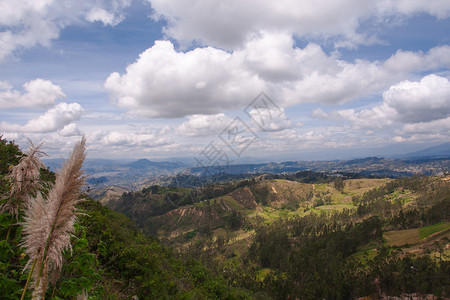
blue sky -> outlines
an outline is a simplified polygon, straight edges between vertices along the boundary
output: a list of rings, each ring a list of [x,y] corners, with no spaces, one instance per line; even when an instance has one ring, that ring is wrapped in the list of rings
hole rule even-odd
[[[0,133],[25,148],[29,137],[35,142],[45,141],[44,148],[52,158],[64,155],[83,134],[87,137],[89,158],[135,158],[196,157],[209,161],[211,153],[237,161],[245,157],[256,157],[264,160],[348,158],[369,155],[386,155],[409,152],[450,141],[450,2],[438,0],[336,0],[331,2],[303,0],[262,1],[216,0],[209,1],[157,0],[64,1],[40,0],[15,2],[0,0],[3,8],[0,12]]]

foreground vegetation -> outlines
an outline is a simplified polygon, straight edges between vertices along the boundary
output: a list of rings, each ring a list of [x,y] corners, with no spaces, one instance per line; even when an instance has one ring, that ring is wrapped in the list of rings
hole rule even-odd
[[[61,252],[62,267],[50,273],[47,289],[43,289],[43,294],[37,295],[33,292],[33,299],[131,299],[134,295],[141,299],[205,299],[226,298],[235,299],[251,297],[251,292],[236,288],[230,288],[222,276],[215,275],[194,258],[184,259],[160,243],[157,239],[145,236],[139,232],[128,218],[115,212],[86,197],[77,207],[81,214],[74,225],[74,232],[69,241],[71,248]],[[26,266],[29,256],[29,248],[23,242],[26,238],[24,229],[26,208],[22,207],[15,212],[4,209],[0,216],[0,293],[0,299],[19,299],[23,293],[23,299],[31,299],[34,288],[25,289],[30,271]],[[2,208],[13,200],[17,201],[17,193],[12,198],[10,192],[15,182],[8,175],[13,167],[18,164],[21,158],[27,157],[12,143],[0,139],[0,176],[2,196]],[[53,187],[55,176],[42,168],[39,176],[33,180],[40,183],[35,190],[30,190],[27,196],[34,197],[41,192],[46,195],[46,189]],[[30,286],[37,287],[40,283],[33,282]]]

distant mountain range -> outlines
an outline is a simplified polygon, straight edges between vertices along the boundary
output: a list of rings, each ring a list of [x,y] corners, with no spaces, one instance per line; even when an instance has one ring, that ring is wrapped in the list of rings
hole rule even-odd
[[[178,162],[168,162],[170,161],[157,162],[151,161],[147,159],[139,159],[139,160],[126,164],[126,166],[127,166],[134,169],[141,169],[154,168],[170,170],[185,167],[188,165]]]
[[[99,189],[108,186],[115,186],[129,190],[137,189],[150,180],[155,180],[160,176],[171,176],[189,167],[189,165],[179,162],[156,162],[145,159],[139,159],[134,161],[128,160],[88,159],[84,162],[84,170],[88,177],[87,182],[92,190]],[[44,162],[53,172],[62,167],[62,159],[45,159]]]
[[[92,190],[98,190],[108,186],[113,186],[127,190],[135,190],[153,184],[170,184],[178,174],[191,174],[197,176],[214,176],[220,173],[233,175],[242,174],[262,174],[269,173],[273,174],[292,173],[308,170],[319,172],[335,173],[339,172],[356,173],[366,176],[395,177],[408,176],[414,174],[435,175],[450,170],[450,142],[393,158],[370,157],[347,160],[313,161],[295,161],[239,164],[216,167],[200,168],[185,163],[172,161],[152,161],[148,159],[129,160],[87,159],[84,165],[85,172],[89,176],[88,182]],[[44,161],[51,170],[59,169],[62,164],[62,159],[48,159]]]
[[[431,158],[442,157],[446,157],[450,156],[450,142],[449,142],[442,144],[424,149],[424,150],[412,152],[405,155],[402,155],[401,158]]]
[[[255,164],[249,164],[222,166],[221,168],[191,168],[190,173],[199,176],[206,176],[210,174],[228,173],[229,174],[246,174],[251,173],[256,174],[273,173],[271,174],[294,173],[300,171],[309,170],[317,172],[338,173],[338,172],[355,173],[365,176],[390,177],[396,177],[409,176],[414,174],[435,175],[450,169],[450,156],[448,157],[436,158],[399,159],[371,157],[352,160],[334,161],[303,161]]]

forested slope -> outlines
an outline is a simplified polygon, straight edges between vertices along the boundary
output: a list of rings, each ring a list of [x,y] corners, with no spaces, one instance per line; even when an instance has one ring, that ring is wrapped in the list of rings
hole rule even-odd
[[[223,274],[230,285],[247,289],[255,293],[262,292],[276,299],[349,299],[369,296],[374,297],[420,295],[450,296],[450,182],[448,175],[437,177],[417,176],[394,179],[347,179],[343,177],[328,178],[308,173],[308,185],[302,178],[298,180],[272,179],[262,176],[253,179],[212,185],[193,190],[157,186],[137,192],[127,193],[117,204],[145,230],[154,234],[186,256],[199,259],[219,274]],[[177,192],[180,206],[169,207],[170,202],[163,200]],[[168,204],[166,212],[150,208]],[[180,201],[189,197],[194,203]]]

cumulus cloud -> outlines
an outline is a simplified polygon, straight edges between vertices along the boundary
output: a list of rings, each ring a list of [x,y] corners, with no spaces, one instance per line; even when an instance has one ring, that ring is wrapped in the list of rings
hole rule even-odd
[[[54,132],[46,133],[16,132],[4,132],[3,137],[8,140],[12,140],[22,149],[27,149],[30,138],[35,145],[43,142],[43,148],[48,156],[51,158],[56,158],[67,157],[71,152],[75,143],[81,139],[81,135],[62,136],[58,130]],[[90,157],[95,152],[90,150],[94,150],[98,151],[97,157],[105,158],[104,146],[93,144],[91,139],[89,138],[89,134],[85,134],[88,140],[87,142],[88,156]],[[56,169],[60,167],[49,162],[48,168],[49,167]],[[116,153],[118,157],[123,157],[120,153]]]
[[[381,129],[391,127],[394,123],[403,124],[403,132],[407,133],[428,131],[432,129],[445,131],[447,126],[450,113],[450,81],[446,78],[432,74],[424,77],[419,82],[404,81],[392,86],[383,93],[383,102],[371,108],[358,111],[354,109],[349,109],[334,111],[330,113],[326,113],[319,108],[312,113],[315,118],[342,120],[351,122],[355,129]]]
[[[260,1],[254,0],[243,1],[237,0],[211,0],[206,3],[200,0],[195,0],[187,2],[182,0],[147,0],[152,4],[155,19],[164,18],[168,23],[165,34],[183,44],[188,44],[195,42],[230,49],[236,49],[253,36],[259,34],[261,30],[266,31],[285,31],[298,36],[310,36],[322,38],[334,37],[340,44],[352,46],[356,44],[373,42],[376,38],[361,34],[359,30],[362,22],[371,20],[374,26],[389,19],[395,19],[399,17],[407,17],[420,13],[427,13],[442,19],[450,15],[450,4],[446,1],[408,0],[392,0],[382,1],[360,0],[334,0],[326,3],[303,0]]]
[[[137,131],[96,131],[91,134],[88,138],[94,143],[98,143],[103,146],[128,147],[133,146],[154,147],[171,144],[172,142],[170,135],[168,134],[170,129],[167,125],[161,129],[157,130],[150,130],[152,129],[143,128]]]
[[[302,133],[299,137],[299,140],[303,142],[316,142],[323,143],[326,137],[323,133],[312,130]]]
[[[360,144],[362,141],[362,137],[354,133],[349,126],[323,126],[325,127],[306,128],[303,130],[299,131],[298,136],[299,143],[296,145],[300,149],[309,149],[313,148],[317,149],[338,148],[346,148],[354,146]],[[380,141],[371,140],[369,141],[364,141],[368,144],[375,144]]]
[[[152,7],[155,11],[155,18],[165,18],[169,24],[165,30],[166,34],[182,43],[189,43],[194,40],[206,44],[233,49],[244,43],[250,36],[258,34],[260,30],[288,30],[299,35],[306,35],[315,33],[328,34],[341,34],[349,31],[353,32],[358,23],[359,14],[367,12],[372,6],[370,1],[360,1],[350,0],[334,1],[325,5],[316,5],[306,1],[294,1],[290,0],[274,1],[243,1],[233,0],[229,1],[217,0],[209,1],[207,5],[201,1],[194,1],[188,2],[177,0],[166,1],[160,0],[150,0]]]
[[[24,107],[33,108],[45,108],[53,106],[57,99],[62,99],[66,97],[59,86],[54,84],[51,81],[40,79],[39,78],[28,82],[23,85],[25,92],[25,94],[13,89],[7,82],[0,82],[0,109],[4,109]]]
[[[75,123],[71,123],[65,126],[64,127],[64,128],[59,131],[59,134],[64,137],[81,136],[82,134],[81,132]]]
[[[428,53],[416,52],[407,51],[399,50],[393,55],[384,63],[384,67],[391,72],[406,72],[424,69],[436,69],[450,66],[450,58],[448,55],[450,52],[450,46],[446,45],[441,46],[433,48],[428,51]]]
[[[85,18],[90,22],[94,22],[98,21],[103,23],[105,26],[108,25],[114,26],[118,24],[123,21],[124,17],[121,15],[117,16],[113,13],[109,12],[102,8],[98,7],[93,7],[87,14]]]
[[[209,47],[196,49],[185,53],[176,52],[170,41],[157,41],[154,46],[141,53],[137,61],[127,67],[126,74],[111,73],[105,84],[105,88],[111,92],[112,97],[118,106],[127,109],[132,113],[150,117],[181,117],[194,114],[214,114],[224,110],[240,108],[243,103],[254,97],[254,90],[261,90],[262,86],[261,80],[241,67],[239,58],[225,51]]]
[[[212,115],[196,115],[188,116],[188,121],[184,122],[179,126],[175,129],[175,133],[184,136],[188,136],[192,137],[197,136],[207,136],[218,135],[233,121],[223,113]]]
[[[299,69],[303,72],[300,80],[291,82],[289,87],[283,87],[283,97],[288,103],[293,105],[303,102],[316,102],[334,104],[348,102],[366,96],[378,93],[393,84],[415,72],[432,70],[450,67],[450,46],[444,46],[432,48],[427,53],[406,51],[398,52],[384,62],[375,61],[357,60],[352,63],[327,56],[320,47],[312,43],[298,52],[303,56],[303,61],[311,61],[306,67],[302,63]],[[292,60],[293,64],[301,60]]]
[[[291,128],[292,124],[286,115],[284,109],[280,108],[276,109],[274,108],[254,108],[249,111],[249,114],[252,120],[260,129],[260,130],[269,132],[280,131]]]
[[[437,120],[434,120],[430,122],[422,122],[411,124],[405,124],[402,129],[401,133],[408,134],[415,133],[430,134],[438,132],[448,133],[445,135],[450,135],[450,117],[445,118]]]
[[[67,0],[24,0],[15,2],[8,5],[2,5],[0,12],[0,26],[4,29],[0,33],[0,62],[8,56],[12,54],[17,48],[26,48],[38,45],[48,46],[51,41],[59,36],[59,32],[65,27],[69,25],[78,24],[84,20],[92,22],[101,21],[105,25],[116,25],[123,19],[121,10],[130,5],[130,0],[116,0],[110,1],[102,0],[93,2],[86,0],[73,1]]]
[[[231,50],[236,50],[263,31],[279,31],[302,37],[332,38],[337,44],[350,46],[362,43],[373,43],[377,38],[365,35],[360,28],[361,24],[369,20],[374,26],[387,20],[412,16],[423,12],[439,18],[447,18],[450,14],[450,6],[447,1],[405,0],[372,1],[368,0],[336,0],[324,5],[306,0],[295,1],[291,0],[267,1],[212,0],[207,2],[196,0],[187,2],[182,0],[146,0],[151,4],[153,11],[153,18],[166,20],[168,24],[164,30],[166,36],[176,39],[181,44],[188,44],[198,42],[204,45],[210,45]],[[115,26],[124,20],[124,9],[131,5],[131,0],[99,0],[94,2],[86,0],[73,1],[69,0],[26,0],[14,2],[14,5],[3,5],[0,14],[0,25],[4,29],[0,34],[0,61],[4,59],[18,48],[26,48],[38,45],[48,46],[52,40],[58,38],[60,31],[67,26],[85,22],[101,22],[106,26]]]
[[[396,110],[398,120],[404,123],[410,123],[427,122],[444,118],[450,115],[450,81],[446,78],[432,74],[424,77],[420,82],[403,81],[391,87],[383,93],[384,102],[390,107]]]
[[[248,41],[243,48],[239,51],[237,55],[242,55],[244,60],[244,66],[265,80],[273,82],[279,82],[297,80],[303,75],[300,68],[303,67],[304,70],[320,60],[322,64],[314,67],[323,69],[324,57],[317,58],[314,62],[309,61],[307,56],[312,56],[315,54],[309,55],[309,50],[320,52],[320,47],[312,44],[306,51],[301,51],[293,47],[294,42],[291,35],[287,33],[277,32],[262,32],[260,35]]]
[[[293,129],[285,129],[278,131],[274,132],[270,132],[269,136],[274,139],[282,140],[286,140],[294,142],[298,141],[298,134],[297,130]]]
[[[265,32],[249,41],[242,49],[230,52],[210,47],[200,48],[185,52],[176,51],[171,41],[156,41],[154,46],[141,53],[138,59],[126,68],[125,74],[111,73],[103,86],[109,91],[114,103],[132,113],[147,117],[182,117],[194,114],[215,114],[228,110],[239,109],[247,106],[257,93],[264,91],[280,101],[278,105],[285,107],[301,103],[314,102],[333,104],[348,102],[365,96],[380,93],[393,84],[407,77],[412,73],[450,67],[450,46],[436,47],[425,53],[419,52],[398,52],[384,62],[360,60],[348,62],[326,54],[319,45],[312,43],[303,48],[295,47],[293,38],[287,33]],[[409,59],[415,63],[408,63]]]
[[[359,130],[368,130],[381,129],[392,126],[397,115],[397,112],[392,108],[385,104],[381,104],[383,105],[376,106],[370,109],[365,109],[358,111],[354,109],[345,109],[341,110],[333,111],[329,113],[325,113],[322,109],[318,109],[314,110],[312,116],[316,118],[322,119],[326,119],[342,121],[347,121],[353,124],[353,128]]]
[[[379,11],[383,14],[395,13],[399,13],[407,16],[415,14],[422,12],[435,16],[441,19],[450,16],[450,4],[443,1],[414,0],[392,0],[388,1],[384,1],[377,3]]]
[[[0,122],[0,129],[7,132],[20,132],[41,133],[52,132],[57,131],[63,129],[67,125],[71,123],[80,119],[83,113],[83,109],[80,104],[76,103],[72,103],[68,104],[63,102],[58,104],[54,107],[50,109],[44,114],[35,119],[29,120],[26,124],[22,126],[18,124],[13,124],[6,122]]]

